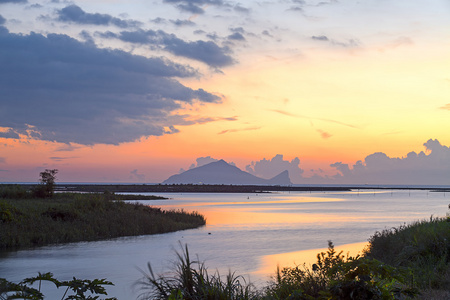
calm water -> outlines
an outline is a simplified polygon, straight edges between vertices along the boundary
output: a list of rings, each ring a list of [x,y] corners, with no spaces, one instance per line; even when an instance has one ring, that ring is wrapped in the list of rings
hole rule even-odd
[[[116,284],[107,288],[108,296],[115,296],[121,299],[135,299],[140,292],[132,286],[142,275],[139,269],[146,271],[148,261],[158,274],[171,269],[176,252],[180,250],[180,244],[188,244],[191,255],[200,257],[211,271],[218,270],[224,275],[230,269],[238,274],[244,274],[253,282],[262,285],[276,269],[277,263],[301,263],[308,260],[306,255],[317,252],[297,251],[325,248],[329,239],[338,246],[364,242],[376,231],[433,216],[445,216],[450,199],[450,195],[426,191],[390,190],[380,190],[358,191],[349,192],[278,193],[264,194],[161,194],[171,200],[141,201],[147,204],[169,209],[174,208],[200,212],[207,217],[207,225],[202,228],[158,235],[121,238],[107,241],[68,244],[0,254],[0,276],[17,282],[26,277],[35,276],[39,272],[52,272],[59,280],[70,280],[73,276],[85,279],[106,278]],[[46,294],[51,300],[61,293],[52,287]]]

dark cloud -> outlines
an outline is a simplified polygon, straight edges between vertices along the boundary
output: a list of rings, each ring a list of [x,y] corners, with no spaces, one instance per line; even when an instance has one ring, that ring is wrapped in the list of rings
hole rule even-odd
[[[192,33],[200,35],[200,34],[204,34],[207,33],[203,30],[202,30],[198,29],[200,30],[196,30]]]
[[[238,41],[244,41],[246,40],[244,36],[240,33],[238,32],[236,32],[228,36],[228,39]]]
[[[301,182],[304,170],[299,167],[301,161],[297,157],[290,161],[284,160],[283,155],[278,154],[269,160],[265,159],[256,162],[252,161],[251,164],[246,166],[246,171],[254,175],[259,177],[268,179],[272,178],[277,175],[286,170],[289,172],[290,177],[292,182]]]
[[[9,128],[8,130],[4,132],[0,132],[0,138],[5,138],[16,139],[20,139],[20,138],[19,134],[12,129]]]
[[[448,185],[448,178],[450,178],[450,149],[446,146],[441,145],[439,141],[430,139],[424,145],[427,150],[419,153],[413,152],[408,153],[406,157],[398,158],[392,158],[381,152],[374,153],[366,157],[364,161],[358,161],[351,167],[347,164],[340,162],[329,165],[335,168],[339,173],[333,180],[338,183],[363,184],[367,183],[372,184],[402,184],[409,185],[413,184],[420,185]]]
[[[242,6],[239,4],[238,4],[234,6],[233,9],[238,12],[241,13],[246,13],[246,14],[250,13],[250,9],[247,8]]]
[[[169,122],[172,112],[180,107],[180,103],[207,102],[218,102],[221,98],[202,89],[194,90],[183,85],[174,78],[198,76],[192,68],[160,58],[148,58],[131,54],[120,50],[100,49],[91,43],[83,43],[65,35],[53,34],[46,36],[34,33],[29,35],[13,34],[4,29],[0,35],[0,127],[11,128],[10,135],[19,134],[44,140],[91,145],[99,143],[116,144],[137,140],[142,137],[177,132],[176,123]]]
[[[242,27],[239,27],[235,28],[231,28],[230,31],[233,32],[232,34],[228,36],[228,39],[231,40],[240,41],[244,41],[246,40],[244,36],[245,31]]]
[[[84,40],[87,42],[92,43],[90,44],[95,44],[95,43],[94,39],[90,33],[84,30],[80,32],[79,36]]]
[[[314,40],[326,42],[328,42],[333,45],[337,46],[346,47],[357,47],[361,44],[358,40],[354,39],[350,39],[346,41],[337,41],[333,39],[328,38],[327,36],[321,35],[319,36],[312,36],[311,38]]]
[[[303,12],[304,10],[302,7],[298,6],[293,6],[289,8],[289,11],[299,12]]]
[[[139,21],[131,20],[125,20],[118,18],[112,16],[107,14],[93,13],[87,13],[80,8],[79,6],[75,5],[69,5],[62,9],[57,11],[58,16],[58,20],[64,22],[71,22],[79,24],[104,25],[114,25],[118,27],[123,28],[137,27],[143,24]]]
[[[261,33],[264,35],[269,37],[273,37],[273,35],[267,30],[265,30]]]
[[[152,20],[149,20],[153,23],[158,24],[163,24],[167,23],[167,20],[163,18],[157,17],[159,18],[156,18]]]
[[[300,0],[292,0],[292,3],[296,4],[290,8],[290,10],[295,11],[303,11],[303,7],[308,5],[307,4],[306,1]]]
[[[132,180],[136,180],[142,182],[140,181],[145,181],[145,175],[143,174],[139,174],[137,169],[136,169],[130,172],[130,179]]]
[[[76,150],[80,148],[80,146],[78,146],[68,143],[70,144],[65,144],[54,151],[59,152],[65,152],[72,151]]]
[[[111,32],[103,33],[102,36],[108,38],[117,38],[123,41],[133,43],[150,45],[155,47],[159,47],[175,55],[201,61],[213,67],[222,67],[230,65],[234,63],[233,58],[228,54],[231,52],[229,48],[219,46],[215,43],[211,41],[204,41],[200,40],[191,42],[187,42],[177,37],[173,34],[169,34],[163,31],[145,30],[140,29],[135,31],[123,31],[117,34]]]
[[[29,1],[25,0],[0,0],[0,4],[9,3],[26,3]]]
[[[0,16],[0,25],[3,25],[6,21],[6,20],[1,14]]]
[[[187,26],[194,26],[195,24],[195,23],[189,20],[182,20],[176,19],[178,20],[171,20],[170,22],[176,26],[180,27]]]
[[[163,0],[163,2],[168,3],[174,4],[178,9],[195,14],[204,14],[204,9],[200,6],[211,5],[221,6],[225,3],[221,0]]]
[[[26,7],[26,9],[39,9],[44,7],[43,5],[36,3],[37,4],[33,4]]]
[[[311,38],[315,40],[324,41],[329,41],[328,37],[322,35],[320,36],[312,36]]]

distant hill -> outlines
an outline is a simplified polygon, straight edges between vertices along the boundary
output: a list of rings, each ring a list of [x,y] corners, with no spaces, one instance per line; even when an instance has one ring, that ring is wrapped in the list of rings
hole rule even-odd
[[[290,180],[288,170],[284,171],[271,179],[264,179],[253,175],[227,163],[223,160],[213,162],[200,167],[193,168],[180,174],[173,175],[163,182],[165,184],[222,184],[247,185],[291,185],[292,183]]]

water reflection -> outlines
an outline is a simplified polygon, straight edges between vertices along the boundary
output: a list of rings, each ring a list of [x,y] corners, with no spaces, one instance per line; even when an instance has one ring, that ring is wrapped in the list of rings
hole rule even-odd
[[[316,249],[312,249],[285,253],[263,256],[261,259],[261,263],[260,268],[256,271],[251,274],[259,275],[268,274],[275,274],[278,265],[280,268],[289,267],[294,267],[300,265],[304,265],[309,268],[313,265],[312,264],[317,262],[317,254],[329,250],[326,248],[320,248]],[[334,247],[337,253],[343,250],[343,255],[355,256],[362,253],[362,250],[369,244],[366,242],[362,242],[360,243],[347,244]]]

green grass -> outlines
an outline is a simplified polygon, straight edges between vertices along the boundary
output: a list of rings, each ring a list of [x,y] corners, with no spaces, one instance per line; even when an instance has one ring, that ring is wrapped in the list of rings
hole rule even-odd
[[[405,268],[409,269],[412,275],[412,279],[417,286],[422,289],[442,289],[450,292],[450,218],[431,218],[428,220],[418,221],[411,224],[402,226],[377,232],[369,239],[369,246],[365,252],[365,256],[377,259],[387,264],[400,268]]]
[[[57,193],[51,198],[0,199],[0,249],[14,249],[62,243],[108,239],[118,237],[162,233],[198,227],[206,223],[204,217],[196,212],[188,213],[181,210],[176,210],[167,211],[145,205],[133,203],[127,203],[121,200],[130,200],[131,195],[117,195],[109,193],[97,194],[63,193]],[[135,199],[145,199],[146,196],[134,196]],[[146,199],[153,199],[152,195]]]

